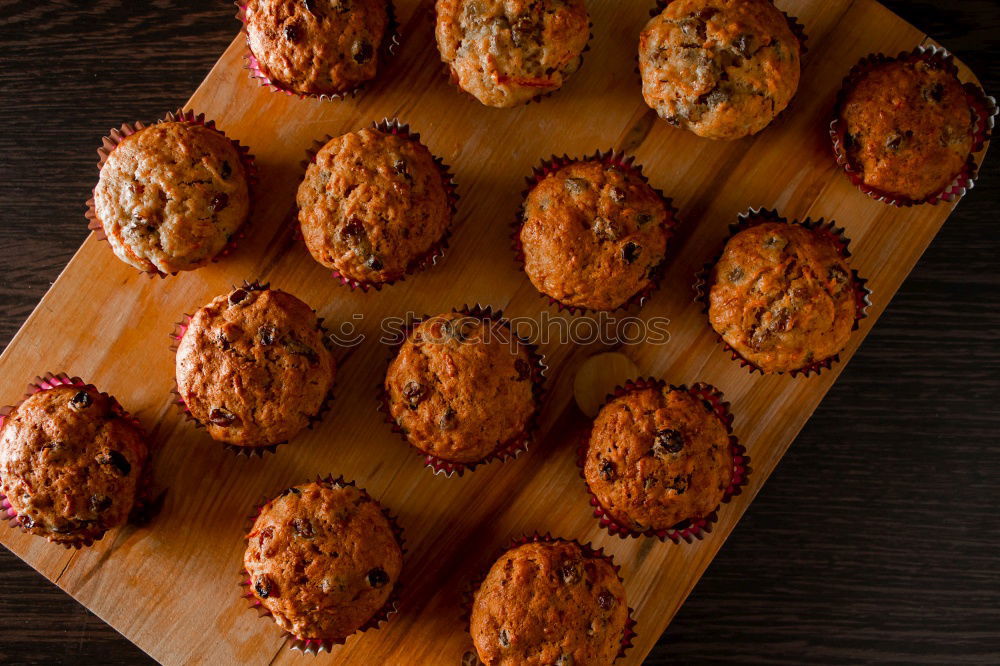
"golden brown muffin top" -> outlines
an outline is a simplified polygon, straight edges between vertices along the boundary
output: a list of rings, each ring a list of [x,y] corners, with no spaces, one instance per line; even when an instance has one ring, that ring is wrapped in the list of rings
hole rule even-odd
[[[645,101],[664,119],[704,137],[714,139],[735,139],[761,131],[786,107],[796,91],[799,83],[801,44],[789,26],[787,18],[768,0],[675,0],[647,24],[640,36],[639,57]]]
[[[493,107],[510,107],[525,103],[542,94],[553,92],[563,85],[567,77],[579,68],[583,51],[589,39],[589,18],[583,0],[437,0],[436,40],[442,59],[448,65],[458,85],[485,105]]]
[[[335,364],[314,311],[299,299],[285,292],[269,289],[238,288],[228,294],[217,297],[193,316],[178,346],[176,361],[176,377],[179,393],[191,415],[204,425],[213,439],[241,447],[261,447],[285,442],[308,425],[330,393],[335,376]]]
[[[733,460],[727,429],[711,405],[684,389],[669,387],[651,387],[631,391],[607,403],[600,411],[594,422],[586,455],[584,470],[587,485],[609,515],[622,525],[636,531],[668,529],[685,520],[706,517],[719,506],[732,480]]]
[[[614,661],[620,649],[628,618],[628,608],[624,588],[612,565],[601,557],[586,555],[577,543],[556,541],[528,543],[509,550],[495,562],[474,597],[470,630],[479,657],[486,666],[607,666]]]
[[[115,254],[123,261],[143,271],[169,273],[197,268],[217,256],[247,219],[250,206],[248,180],[238,151],[231,141],[219,132],[196,123],[178,122],[161,122],[138,131],[127,137],[110,153],[101,169],[99,181],[94,191],[95,213]]]
[[[297,195],[301,231],[308,249],[316,261],[339,272],[346,277],[365,282],[383,283],[399,279],[440,242],[451,222],[451,206],[444,176],[429,150],[415,139],[367,128],[331,139],[318,153],[308,168]]]
[[[652,284],[655,271],[663,261],[669,234],[667,206],[660,195],[634,172],[593,159],[571,163],[546,176],[531,189],[525,201],[523,223],[520,234],[527,276],[538,290],[565,305],[601,310],[612,310]]]
[[[888,193],[921,200],[946,188],[962,170],[973,148],[975,118],[961,83],[955,75],[934,61],[915,61],[891,60],[876,66],[848,89],[839,111],[845,126],[844,146],[852,167],[861,173],[864,183]]]
[[[37,392],[28,398],[7,417],[0,435],[0,487],[25,528],[56,543],[80,543],[125,523],[133,506],[148,451],[145,436],[115,405],[112,399],[89,387],[61,386]]]
[[[852,273],[837,241],[830,233],[796,224],[767,222],[743,230],[730,238],[710,276],[709,321],[718,334],[744,358],[768,374],[797,370],[832,357],[843,349],[854,326],[857,312],[855,286]]]
[[[391,416],[404,431],[409,442],[419,450],[450,462],[472,463],[481,460],[527,430],[536,408],[533,395],[533,359],[509,328],[499,323],[460,313],[448,313],[426,319],[413,330],[389,366],[385,382]]]
[[[391,525],[379,504],[364,492],[352,486],[318,482],[292,487],[264,506],[247,536],[248,545],[244,555],[244,566],[249,576],[251,591],[280,627],[298,638],[339,641],[356,632],[384,608],[397,582],[402,566],[402,550]]]
[[[337,94],[351,92],[376,75],[381,48],[389,23],[386,0],[248,0],[246,10],[246,28],[250,50],[259,62],[262,72],[280,87],[307,94]]]

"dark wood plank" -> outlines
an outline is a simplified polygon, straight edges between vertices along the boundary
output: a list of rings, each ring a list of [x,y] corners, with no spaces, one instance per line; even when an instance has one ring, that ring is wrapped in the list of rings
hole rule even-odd
[[[1000,390],[1000,354],[994,341],[1000,322],[999,239],[993,228],[1000,199],[1000,164],[992,155],[975,190],[957,209],[858,354],[796,442],[652,654],[648,664],[724,661],[781,663],[867,661],[976,663],[1000,661],[1000,576],[995,565],[1000,523],[990,504],[998,494],[996,434],[1000,420],[994,401]],[[185,101],[237,29],[229,3],[182,0],[136,3],[107,0],[45,2],[0,0],[4,114],[0,119],[0,198],[4,214],[0,230],[0,344],[6,344],[86,235],[81,210],[96,177],[94,148],[104,130],[124,120],[153,118]],[[144,656],[115,632],[6,551],[0,549],[0,663],[140,663]],[[1000,10],[992,0],[894,1],[884,3],[961,56],[993,93],[1000,91]]]

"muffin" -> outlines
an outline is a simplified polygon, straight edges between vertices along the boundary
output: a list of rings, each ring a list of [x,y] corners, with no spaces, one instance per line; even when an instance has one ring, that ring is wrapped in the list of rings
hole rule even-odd
[[[554,540],[529,542],[509,550],[496,561],[474,595],[470,623],[470,632],[480,660],[490,666],[606,666],[614,661],[622,649],[629,622],[629,611],[624,588],[612,562],[574,542]]]
[[[537,407],[535,393],[539,363],[505,323],[484,313],[453,312],[425,319],[411,331],[388,368],[384,385],[388,413],[412,446],[433,459],[466,465],[486,460],[493,454],[525,443],[533,426]]]
[[[526,273],[536,289],[563,306],[575,309],[611,310],[639,299],[654,288],[663,262],[673,220],[673,212],[661,195],[649,185],[639,172],[613,156],[595,157],[544,165],[525,199],[518,238]]]
[[[144,128],[126,137],[108,154],[101,167],[99,181],[94,190],[92,213],[118,258],[141,271],[164,274],[198,268],[219,255],[247,220],[250,209],[249,179],[244,159],[234,143],[217,130],[196,122],[166,121]]]
[[[977,115],[951,61],[941,57],[904,54],[894,59],[871,57],[854,69],[840,96],[835,114],[842,142],[838,149],[861,186],[876,195],[886,195],[899,203],[921,203],[945,191],[966,169],[977,146]]]
[[[803,370],[834,359],[846,344],[858,318],[858,286],[848,264],[845,241],[828,228],[817,228],[780,221],[766,221],[746,228],[731,237],[709,275],[708,313],[710,324],[728,346],[750,364],[767,374]]]
[[[249,48],[255,62],[250,62],[269,83],[281,89],[305,95],[338,95],[354,91],[362,84],[376,76],[382,45],[390,28],[389,2],[385,0],[248,0],[242,14]]]
[[[675,528],[684,522],[708,518],[721,503],[734,480],[734,463],[727,423],[722,420],[714,404],[684,387],[667,386],[661,382],[644,382],[618,394],[601,409],[594,421],[585,453],[583,471],[587,486],[607,516],[619,525],[635,533]]]
[[[196,312],[187,324],[178,344],[176,359],[176,379],[179,396],[190,415],[204,426],[212,438],[236,447],[256,448],[272,446],[287,441],[315,419],[331,392],[335,374],[335,364],[319,321],[311,308],[291,294],[255,285],[248,285],[216,298]]]
[[[709,139],[735,139],[760,132],[788,105],[799,85],[802,44],[790,25],[790,20],[768,0],[674,0],[647,24],[640,36],[639,61],[644,99],[667,122]]]
[[[27,398],[0,421],[0,488],[21,527],[52,542],[73,546],[88,545],[106,532],[126,522],[141,490],[143,470],[149,452],[145,434],[111,397],[82,382],[68,380],[65,384],[39,390]]]
[[[248,579],[250,597],[272,616],[277,625],[301,641],[315,641],[329,645],[343,642],[349,635],[382,621],[392,608],[392,599],[402,566],[402,549],[395,527],[379,504],[363,491],[351,485],[333,481],[322,481],[289,488],[262,508],[247,536],[248,543],[243,560]]]
[[[419,141],[417,135],[409,135],[404,126],[388,125],[383,128],[367,128],[331,139],[316,155],[308,167],[297,194],[301,232],[310,253],[317,262],[334,270],[343,280],[355,285],[379,285],[392,282],[428,263],[440,253],[453,214],[452,187],[445,169]]]
[[[437,0],[436,38],[441,58],[449,66],[452,78],[462,90],[472,95],[483,104],[492,107],[513,107],[559,89],[570,75],[579,68],[589,38],[590,26],[588,14],[583,0]]]

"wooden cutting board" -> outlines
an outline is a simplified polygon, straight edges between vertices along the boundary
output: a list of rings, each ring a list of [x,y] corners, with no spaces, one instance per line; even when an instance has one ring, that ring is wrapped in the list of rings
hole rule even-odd
[[[155,485],[168,490],[163,511],[149,528],[120,528],[88,550],[69,551],[0,525],[2,543],[158,660],[167,663],[302,663],[276,626],[247,609],[237,586],[246,516],[261,497],[320,474],[333,473],[355,479],[399,515],[408,545],[400,613],[381,629],[356,636],[320,661],[356,664],[458,664],[471,645],[462,621],[461,596],[468,583],[512,537],[538,530],[603,545],[621,565],[639,634],[624,663],[641,663],[739,518],[951,211],[952,204],[895,210],[858,193],[834,164],[827,134],[828,114],[842,77],[858,59],[874,50],[894,54],[930,40],[872,0],[779,0],[779,5],[804,23],[809,37],[801,88],[787,113],[760,136],[733,143],[711,143],[659,122],[643,102],[634,68],[637,37],[652,3],[635,0],[590,1],[594,37],[583,67],[563,90],[539,103],[512,110],[486,109],[449,86],[432,39],[433,1],[396,0],[403,45],[375,84],[356,99],[340,102],[305,101],[263,89],[243,69],[244,40],[237,36],[188,103],[253,150],[262,176],[252,230],[234,255],[204,269],[160,280],[142,276],[115,259],[107,245],[90,236],[1,356],[2,403],[16,402],[33,376],[51,370],[78,374],[119,398],[151,431],[157,446]],[[491,304],[516,317],[563,316],[547,306],[515,264],[508,243],[509,225],[518,208],[525,174],[551,153],[578,155],[612,147],[634,153],[654,184],[674,199],[682,220],[662,287],[640,313],[671,319],[669,344],[621,347],[645,375],[661,376],[673,383],[711,382],[732,401],[736,433],[749,450],[753,471],[745,492],[723,508],[712,533],[690,544],[612,538],[593,520],[569,433],[586,423],[571,400],[575,369],[604,346],[542,345],[550,368],[540,442],[514,462],[487,465],[461,478],[435,477],[382,420],[373,393],[385,370],[386,350],[378,341],[382,317],[446,311],[466,303]],[[177,319],[244,279],[262,279],[311,303],[332,328],[351,321],[368,339],[350,352],[340,351],[337,397],[321,424],[263,459],[237,458],[184,420],[172,404],[173,360],[168,337]],[[853,263],[874,291],[869,315],[833,369],[811,378],[752,376],[722,351],[691,295],[692,276],[717,250],[731,222],[749,206],[775,207],[787,217],[833,217],[852,239]],[[316,138],[358,129],[386,116],[409,122],[430,148],[452,166],[462,196],[451,246],[439,266],[380,292],[351,292],[315,263],[289,230],[304,153]]]

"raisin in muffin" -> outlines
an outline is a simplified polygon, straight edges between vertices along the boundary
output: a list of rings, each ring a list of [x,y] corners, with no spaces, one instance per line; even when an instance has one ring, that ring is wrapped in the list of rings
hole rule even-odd
[[[560,540],[530,542],[509,550],[495,562],[474,596],[470,624],[471,635],[480,660],[490,666],[550,666],[554,664],[578,666],[607,666],[613,662],[621,649],[629,615],[624,588],[612,564],[602,557],[586,553],[577,543]]]
[[[67,545],[85,544],[103,535],[106,531],[125,523],[135,503],[148,453],[145,435],[110,397],[89,386],[64,385],[36,392],[18,406],[4,419],[0,439],[0,488],[17,515],[20,525],[33,534]]]
[[[388,0],[249,0],[246,4],[244,19],[249,49],[256,59],[261,72],[276,86],[301,94],[322,95],[336,95],[350,92],[376,76],[381,46],[389,28]]]
[[[962,172],[974,146],[976,116],[969,103],[968,97],[953,68],[935,59],[892,59],[872,65],[842,93],[837,115],[844,128],[843,145],[849,164],[865,185],[896,197],[903,197],[918,202],[942,191]]]
[[[308,168],[297,195],[301,231],[308,249],[316,261],[336,271],[344,278],[361,283],[383,284],[397,280],[416,268],[438,248],[451,222],[452,211],[449,188],[444,171],[426,147],[415,138],[402,133],[384,132],[374,128],[367,128],[331,139],[318,153]]]
[[[248,543],[243,562],[250,584],[250,592],[272,616],[280,627],[299,639],[339,643],[383,613],[397,583],[402,566],[402,550],[394,529],[380,505],[363,491],[351,485],[322,481],[289,488],[262,508],[247,537]]]
[[[585,456],[584,473],[588,487],[609,516],[619,524],[635,532],[669,529],[684,521],[707,517],[719,506],[733,478],[733,460],[729,445],[728,430],[711,405],[682,388],[655,385],[631,390],[607,403],[595,418]]]
[[[738,232],[726,244],[722,254],[709,276],[709,319],[712,326],[724,341],[746,360],[767,374],[799,370],[834,357],[846,344],[857,318],[856,290],[852,272],[843,253],[840,239],[825,230],[781,222],[764,222]]]
[[[625,304],[636,295],[652,288],[665,255],[672,213],[663,199],[637,172],[610,161],[593,158],[568,163],[541,178],[526,196],[519,238],[524,257],[524,269],[536,289],[565,306],[598,310],[612,310]]]
[[[285,292],[265,288],[245,287],[215,298],[192,317],[178,345],[176,360],[176,378],[179,395],[190,414],[205,426],[212,438],[239,447],[265,447],[285,442],[308,425],[317,415],[332,389],[336,364],[326,345],[325,335],[313,310],[299,299]]]
[[[198,268],[217,256],[246,221],[250,210],[248,177],[238,150],[222,133],[198,123],[172,121],[158,123],[129,135],[107,157],[101,169],[99,181],[94,191],[94,213],[116,255],[123,261],[145,272],[171,273]]]
[[[447,462],[470,463],[480,461],[518,437],[525,437],[536,410],[533,392],[533,360],[528,351],[507,326],[491,319],[458,312],[429,317],[414,328],[389,366],[384,385],[390,415],[418,450]]]
[[[461,88],[485,105],[493,107],[510,107],[525,103],[536,97],[559,89],[568,77],[579,68],[589,36],[589,18],[583,0],[437,0],[436,39],[442,59],[449,67],[453,78]]]
[[[639,60],[645,101],[666,121],[709,139],[735,139],[760,132],[786,107],[796,92],[799,83],[801,46],[786,17],[768,0],[675,0],[647,24],[640,37]]]

